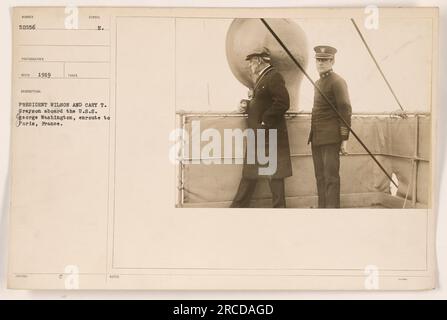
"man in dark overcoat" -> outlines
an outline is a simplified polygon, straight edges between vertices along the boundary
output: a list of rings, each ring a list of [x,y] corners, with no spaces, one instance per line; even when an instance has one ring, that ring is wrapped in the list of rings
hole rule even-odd
[[[349,137],[349,130],[345,123],[343,122],[317,88],[315,88],[314,103],[312,111],[311,128],[308,141],[311,145],[313,161],[318,193],[318,208],[340,208],[340,177],[339,173],[340,163],[340,154],[346,154],[347,141]],[[314,48],[316,61],[316,66],[321,78],[316,81],[316,85],[324,94],[329,100],[349,126],[351,125],[351,115],[352,111],[347,86],[346,81],[332,70],[335,59],[336,48],[328,46],[318,46]]]
[[[285,115],[290,106],[289,95],[282,76],[270,63],[271,57],[268,48],[263,47],[255,49],[246,57],[251,71],[255,77],[255,84],[251,91],[252,95],[251,100],[247,101],[247,107],[243,111],[247,113],[247,125],[248,129],[254,130],[256,139],[260,136],[256,133],[265,133],[265,143],[260,146],[256,140],[255,148],[256,162],[251,164],[247,159],[247,148],[245,154],[242,178],[231,206],[240,208],[249,207],[258,179],[264,178],[268,179],[269,184],[272,195],[272,204],[274,208],[286,208],[284,178],[292,176],[292,169],[288,136]],[[258,160],[258,156],[259,152],[269,154],[269,136],[273,130],[276,132],[275,146],[274,151],[276,151],[276,170],[271,174],[266,175],[260,174],[260,169],[263,165]]]

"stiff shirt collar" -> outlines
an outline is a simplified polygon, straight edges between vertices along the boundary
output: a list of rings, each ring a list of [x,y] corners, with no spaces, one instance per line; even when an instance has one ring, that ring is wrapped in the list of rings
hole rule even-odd
[[[273,69],[273,66],[269,64],[269,65],[260,71],[256,80],[254,88],[255,89],[257,88],[261,80],[269,71]]]

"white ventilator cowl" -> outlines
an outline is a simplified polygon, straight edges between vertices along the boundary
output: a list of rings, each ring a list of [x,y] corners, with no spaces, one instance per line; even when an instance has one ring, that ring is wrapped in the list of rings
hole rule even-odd
[[[290,111],[298,111],[299,86],[304,76],[270,32],[259,19],[235,19],[230,26],[226,38],[226,50],[227,60],[231,70],[235,77],[246,87],[251,88],[254,86],[254,80],[251,75],[247,62],[245,58],[254,48],[265,47],[269,49],[271,54],[271,64],[281,73],[285,80],[290,97]],[[301,65],[305,68],[307,66],[308,56],[307,40],[304,32],[296,22],[288,19],[265,19],[266,21]]]

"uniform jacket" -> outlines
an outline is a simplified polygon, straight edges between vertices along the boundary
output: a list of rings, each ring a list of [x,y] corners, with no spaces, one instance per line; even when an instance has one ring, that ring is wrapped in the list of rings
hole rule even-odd
[[[338,143],[349,138],[349,130],[333,110],[317,89],[315,89],[314,101],[314,105],[312,110],[311,129],[309,136],[308,143],[312,142],[314,146],[334,143]],[[351,126],[351,117],[352,111],[346,81],[337,74],[331,70],[321,75],[320,79],[316,81],[316,84],[333,104],[346,122]]]
[[[290,152],[287,128],[285,118],[285,113],[289,108],[290,104],[288,91],[285,86],[285,82],[281,74],[276,71],[272,66],[267,67],[258,78],[253,91],[253,99],[248,103],[247,113],[248,115],[247,120],[248,128],[255,129],[266,129],[267,135],[270,129],[277,129],[277,168],[276,173],[269,177],[274,178],[284,178],[292,175],[292,169],[290,157]],[[246,153],[243,170],[243,177],[248,178],[253,178],[266,177],[258,175],[258,164],[246,164],[247,155]],[[269,149],[268,142],[268,134],[265,140],[264,151],[266,155]],[[256,152],[258,151],[256,146]]]

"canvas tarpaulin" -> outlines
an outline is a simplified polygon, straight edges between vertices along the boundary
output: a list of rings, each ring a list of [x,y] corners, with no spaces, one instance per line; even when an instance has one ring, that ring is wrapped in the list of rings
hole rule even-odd
[[[398,184],[397,198],[406,199],[407,207],[414,206],[427,207],[429,202],[430,171],[430,146],[425,142],[430,140],[430,118],[425,115],[411,115],[405,119],[383,115],[354,115],[352,119],[352,128],[376,157],[390,175],[395,177]],[[227,207],[235,195],[241,176],[242,164],[207,164],[192,157],[191,142],[185,148],[187,155],[182,163],[179,177],[181,193],[178,205],[186,205]],[[378,195],[391,195],[390,181],[355,138],[351,135],[348,144],[348,156],[341,156],[341,166],[340,170],[341,182],[342,206],[365,206],[380,205],[382,200]],[[293,176],[286,179],[286,194],[288,207],[312,207],[316,205],[316,186],[310,145],[307,144],[310,127],[310,115],[301,113],[287,115],[287,122],[292,160]],[[232,114],[196,114],[180,113],[181,122],[190,140],[197,138],[208,128],[216,129],[224,138],[224,129],[244,129],[246,120],[242,115]],[[258,184],[254,197],[261,205],[268,206],[271,195],[267,182],[264,178]],[[224,143],[222,142],[220,156],[224,159]],[[202,148],[210,142],[205,140],[200,143]],[[199,122],[200,130],[196,130]],[[196,127],[192,126],[194,120]]]

